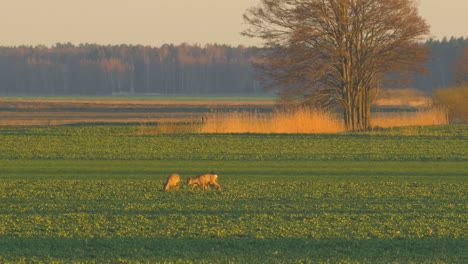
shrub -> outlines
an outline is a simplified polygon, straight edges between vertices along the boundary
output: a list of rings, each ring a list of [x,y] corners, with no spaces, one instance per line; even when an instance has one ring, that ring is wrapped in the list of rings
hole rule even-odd
[[[449,117],[451,121],[459,121],[464,122],[468,121],[468,86],[463,86],[461,87],[456,87],[445,89],[439,89],[434,92],[433,97],[433,101],[436,106],[440,106],[447,107],[449,111]]]

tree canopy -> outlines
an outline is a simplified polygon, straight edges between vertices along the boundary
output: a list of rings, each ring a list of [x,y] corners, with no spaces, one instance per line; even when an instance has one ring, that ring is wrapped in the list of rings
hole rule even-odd
[[[415,1],[406,0],[261,0],[259,6],[250,9],[244,14],[245,21],[251,26],[242,33],[247,36],[264,39],[264,49],[256,64],[260,74],[269,86],[279,90],[283,98],[315,103],[324,106],[338,103],[344,110],[344,121],[349,130],[370,128],[370,104],[378,87],[407,79],[414,72],[423,72],[428,49],[421,44],[429,32],[429,27],[423,18],[419,16]]]

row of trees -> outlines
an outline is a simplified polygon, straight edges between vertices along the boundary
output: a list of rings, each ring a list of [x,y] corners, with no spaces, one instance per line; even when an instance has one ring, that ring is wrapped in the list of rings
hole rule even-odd
[[[82,44],[78,46],[67,44],[58,44],[50,48],[44,46],[28,47],[0,47],[0,94],[56,95],[100,95],[123,94],[185,94],[189,95],[220,94],[262,93],[258,83],[252,76],[251,59],[255,56],[257,49],[252,47],[231,47],[224,45],[207,45],[203,47],[196,45],[164,45],[158,48],[151,47],[123,45],[117,46],[104,46],[92,44]]]
[[[122,45],[116,46],[106,46],[91,44],[73,45],[69,44],[57,44],[52,47],[38,46],[0,47],[0,95],[100,95],[123,94],[180,94],[195,95],[218,94],[260,94],[265,92],[255,77],[251,62],[259,57],[259,49],[254,47],[232,47],[224,45],[209,45],[202,47],[195,45],[164,45],[158,48],[152,47]],[[431,51],[427,65],[430,75],[418,75],[413,83],[406,86],[420,89],[429,94],[436,88],[452,86],[456,76],[454,67],[462,54],[463,47],[468,47],[468,38],[452,38],[439,41],[432,40],[425,43]]]
[[[422,90],[427,94],[432,94],[433,91],[440,88],[445,88],[460,85],[464,82],[461,80],[468,78],[468,37],[464,38],[463,37],[457,38],[453,37],[449,39],[445,38],[441,40],[430,40],[425,43],[431,51],[428,57],[428,61],[424,64],[428,70],[428,74],[415,76],[413,83],[409,86]]]

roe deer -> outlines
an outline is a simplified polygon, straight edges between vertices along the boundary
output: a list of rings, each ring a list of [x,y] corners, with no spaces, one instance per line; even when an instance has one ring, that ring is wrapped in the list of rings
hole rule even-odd
[[[194,178],[190,178],[190,176],[187,180],[187,184],[189,185],[193,184],[192,189],[197,185],[201,185],[202,189],[205,190],[210,184],[210,186],[213,185],[217,186],[218,189],[221,190],[221,187],[217,181],[218,175],[214,173],[207,173],[198,176]]]
[[[180,178],[179,174],[173,173],[168,176],[167,179],[166,183],[164,185],[164,191],[168,191],[170,187],[174,187],[177,191],[179,188]]]

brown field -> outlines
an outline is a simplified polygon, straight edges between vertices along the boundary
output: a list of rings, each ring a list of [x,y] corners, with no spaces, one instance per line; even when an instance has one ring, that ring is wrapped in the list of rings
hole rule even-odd
[[[82,123],[145,123],[168,122],[192,122],[196,120],[201,120],[201,115],[194,113],[112,113],[90,112],[10,112],[4,112],[0,112],[0,125],[39,125],[37,126],[60,125]]]
[[[70,100],[59,99],[41,100],[20,100],[0,99],[0,108],[31,109],[41,109],[65,107],[72,108],[114,108],[118,107],[121,108],[159,108],[169,106],[175,107],[176,106],[185,106],[210,107],[229,106],[233,107],[240,106],[272,106],[276,103],[272,101],[214,101],[207,100],[201,101],[161,101],[139,100]]]
[[[275,102],[255,101],[106,101],[62,100],[0,100],[0,125],[40,125],[38,126],[73,124],[78,123],[144,123],[167,122],[201,122],[203,117],[205,118],[211,116],[214,112],[223,111],[272,111]]]
[[[275,102],[255,101],[94,101],[72,100],[0,100],[0,125],[36,125],[41,126],[92,123],[129,123],[142,125],[139,133],[144,134],[175,133],[319,133],[334,133],[346,131],[340,114],[313,109],[303,108],[293,110],[275,108]],[[448,124],[447,110],[439,108],[422,108],[417,111],[404,111],[372,113],[372,126],[381,128],[417,125],[439,125]]]

